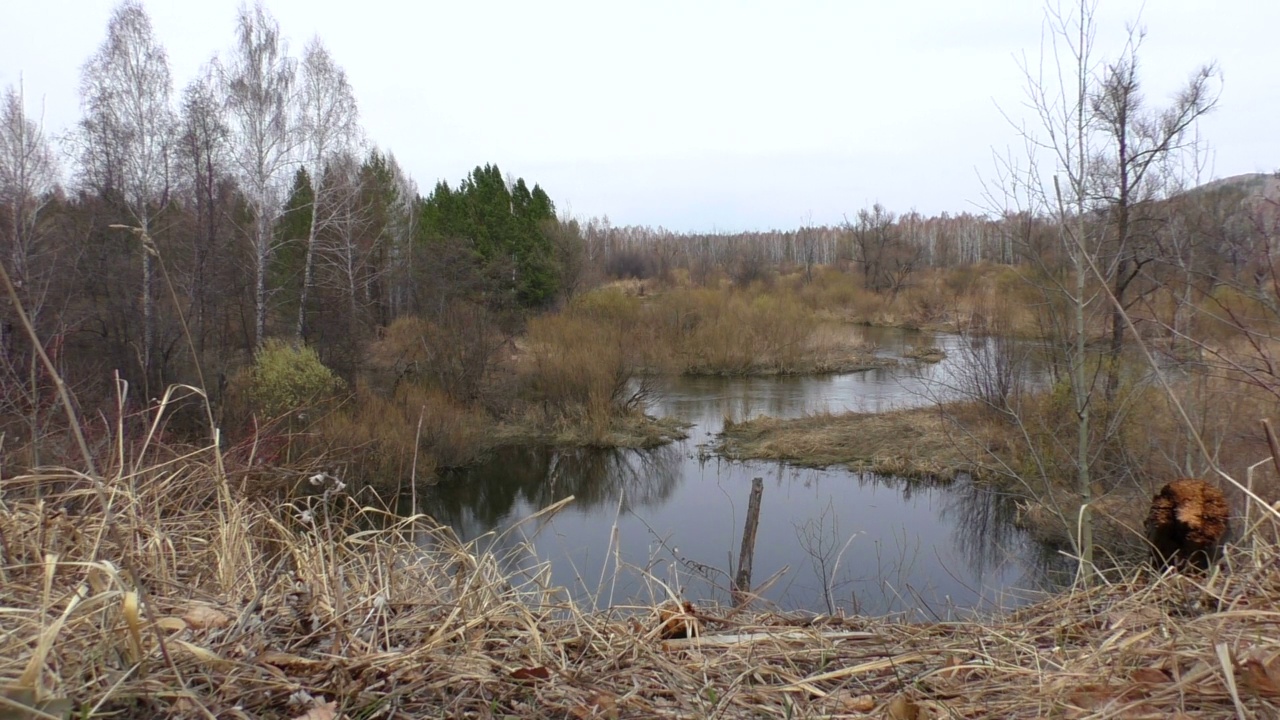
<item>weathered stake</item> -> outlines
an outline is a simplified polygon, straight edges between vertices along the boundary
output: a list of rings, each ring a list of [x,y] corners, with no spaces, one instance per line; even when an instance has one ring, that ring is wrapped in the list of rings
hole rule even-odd
[[[1280,476],[1280,441],[1278,441],[1275,433],[1268,419],[1264,419],[1261,421],[1272,455],[1272,461],[1277,471]]]
[[[735,606],[741,606],[750,599],[753,558],[763,489],[763,478],[755,477],[752,482],[738,565],[738,570],[733,583],[732,598]]]

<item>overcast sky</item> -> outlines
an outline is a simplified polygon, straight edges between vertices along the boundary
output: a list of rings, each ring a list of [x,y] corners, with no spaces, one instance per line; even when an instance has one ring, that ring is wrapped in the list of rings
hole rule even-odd
[[[679,230],[743,230],[834,223],[877,200],[896,211],[953,212],[982,210],[980,178],[992,176],[992,152],[1018,143],[1001,110],[1022,117],[1023,81],[1017,57],[1039,55],[1044,11],[1040,0],[885,0],[739,2],[667,1],[406,2],[402,0],[272,0],[267,3],[296,55],[317,34],[351,77],[368,138],[393,153],[426,193],[438,178],[454,183],[476,165],[488,162],[542,185],[562,209],[581,217],[608,215],[615,225],[644,224]],[[1140,16],[1148,35],[1142,54],[1147,96],[1160,103],[1202,63],[1217,61],[1224,80],[1219,107],[1201,128],[1213,151],[1211,177],[1280,170],[1280,2],[1270,0],[1150,0],[1101,0],[1099,51],[1114,56],[1127,24]],[[0,0],[0,87],[24,81],[29,113],[43,110],[46,129],[60,133],[78,121],[80,67],[102,42],[113,0]],[[213,55],[229,50],[239,0],[149,0],[145,5],[174,70],[175,96]]]

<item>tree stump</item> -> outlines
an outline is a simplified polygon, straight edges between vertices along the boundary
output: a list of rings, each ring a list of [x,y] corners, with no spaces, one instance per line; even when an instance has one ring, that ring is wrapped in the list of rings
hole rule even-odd
[[[1204,570],[1221,557],[1222,548],[1229,531],[1229,506],[1223,492],[1213,485],[1200,480],[1180,479],[1167,484],[1154,496],[1145,524],[1147,538],[1152,547],[1152,563],[1158,569],[1195,567]]]

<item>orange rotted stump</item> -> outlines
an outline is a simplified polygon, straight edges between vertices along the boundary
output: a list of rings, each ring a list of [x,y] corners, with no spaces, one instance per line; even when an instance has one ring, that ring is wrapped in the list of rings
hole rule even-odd
[[[1172,566],[1181,569],[1192,567],[1204,570],[1221,557],[1222,547],[1229,533],[1229,506],[1223,492],[1212,484],[1200,480],[1182,479],[1167,483],[1154,497],[1145,525],[1147,539],[1151,543],[1153,565],[1162,570]]]

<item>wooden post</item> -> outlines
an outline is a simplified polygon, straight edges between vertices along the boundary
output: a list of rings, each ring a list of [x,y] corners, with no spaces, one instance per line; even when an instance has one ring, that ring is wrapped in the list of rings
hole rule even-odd
[[[750,599],[753,558],[763,489],[763,477],[755,477],[752,482],[737,572],[732,588],[733,604],[740,607]]]
[[[1280,475],[1280,441],[1278,441],[1275,433],[1268,419],[1264,419],[1261,421],[1272,455],[1272,463]]]

